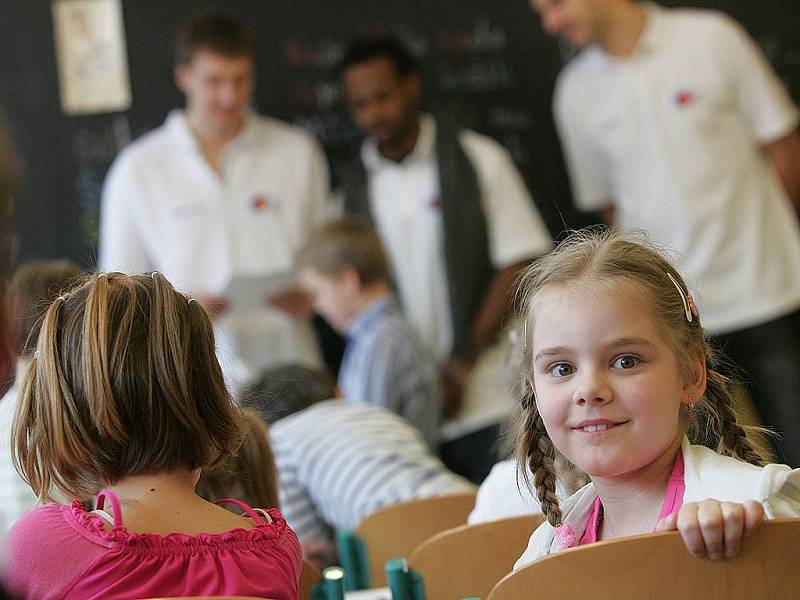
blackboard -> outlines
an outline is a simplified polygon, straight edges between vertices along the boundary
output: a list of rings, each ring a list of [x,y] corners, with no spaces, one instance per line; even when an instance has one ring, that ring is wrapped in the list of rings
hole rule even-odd
[[[332,68],[352,35],[391,31],[405,40],[422,61],[427,105],[454,115],[461,124],[491,135],[510,149],[553,233],[586,223],[572,211],[567,179],[551,114],[551,96],[556,75],[571,52],[544,34],[526,0],[483,1],[457,0],[387,2],[296,0],[289,2],[242,0],[223,2],[194,2],[187,0],[123,0],[123,6],[133,99],[132,108],[122,113],[67,118],[60,110],[51,14],[49,1],[6,0],[0,4],[0,105],[8,115],[26,170],[17,199],[18,262],[33,258],[64,256],[90,266],[95,259],[101,185],[107,169],[120,147],[162,123],[168,111],[183,101],[173,82],[173,39],[177,29],[195,9],[220,7],[247,20],[258,34],[257,87],[253,105],[261,112],[301,124],[318,135],[327,149],[335,181],[347,149],[357,135],[343,108]],[[758,41],[796,99],[800,99],[800,8],[798,0],[700,0],[667,3],[721,9],[739,20]]]

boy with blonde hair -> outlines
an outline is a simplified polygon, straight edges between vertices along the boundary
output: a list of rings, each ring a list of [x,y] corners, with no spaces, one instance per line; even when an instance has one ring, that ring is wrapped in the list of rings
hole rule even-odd
[[[312,241],[299,256],[299,275],[301,284],[313,298],[315,309],[338,331],[346,337],[347,343],[337,382],[345,398],[350,402],[382,405],[404,417],[420,430],[431,447],[436,448],[441,415],[441,404],[436,364],[401,313],[391,289],[388,262],[377,233],[370,226],[358,219],[346,218],[326,224],[311,237]]]

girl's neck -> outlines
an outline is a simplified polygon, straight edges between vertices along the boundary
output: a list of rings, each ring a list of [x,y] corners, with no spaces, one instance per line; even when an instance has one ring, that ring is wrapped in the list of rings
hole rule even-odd
[[[618,477],[593,477],[592,480],[603,505],[603,518],[598,539],[608,539],[651,532],[657,523],[666,493],[669,479],[676,457],[681,445],[682,437],[680,435],[661,456],[651,463],[635,472]]]
[[[180,470],[171,472],[153,474],[129,476],[121,480],[110,488],[118,497],[122,505],[145,504],[152,502],[193,501],[198,498],[194,491],[197,478],[197,472]]]
[[[199,477],[199,471],[184,471],[132,476],[125,478],[109,488],[119,497],[122,513],[122,524],[130,531],[166,535],[172,533],[181,533],[191,535],[202,533],[218,534],[235,529],[249,529],[253,527],[253,522],[213,504],[196,495],[194,488]]]

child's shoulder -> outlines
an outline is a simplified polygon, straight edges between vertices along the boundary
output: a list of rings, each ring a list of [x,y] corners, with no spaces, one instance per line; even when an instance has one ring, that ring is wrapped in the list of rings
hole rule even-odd
[[[740,502],[747,500],[757,500],[764,505],[768,518],[791,517],[800,516],[800,495],[796,491],[800,486],[800,469],[793,469],[787,465],[771,464],[761,467],[744,462],[732,457],[721,455],[705,446],[691,445],[685,442],[683,447],[685,468],[685,502],[698,502],[711,497],[721,501]]]

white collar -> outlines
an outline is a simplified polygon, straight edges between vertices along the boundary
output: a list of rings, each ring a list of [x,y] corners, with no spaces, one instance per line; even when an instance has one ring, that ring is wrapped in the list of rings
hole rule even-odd
[[[363,141],[360,153],[363,164],[368,171],[375,171],[388,166],[406,165],[418,162],[424,162],[430,160],[433,155],[436,137],[436,123],[434,118],[425,112],[419,115],[419,134],[413,150],[399,163],[386,159],[380,154],[374,141],[368,138]]]
[[[183,109],[172,109],[165,120],[165,126],[174,140],[184,149],[200,152],[199,142],[190,128],[186,114]],[[256,140],[257,117],[253,110],[248,109],[244,115],[244,123],[240,133],[226,144],[226,148],[245,148],[254,144]]]

